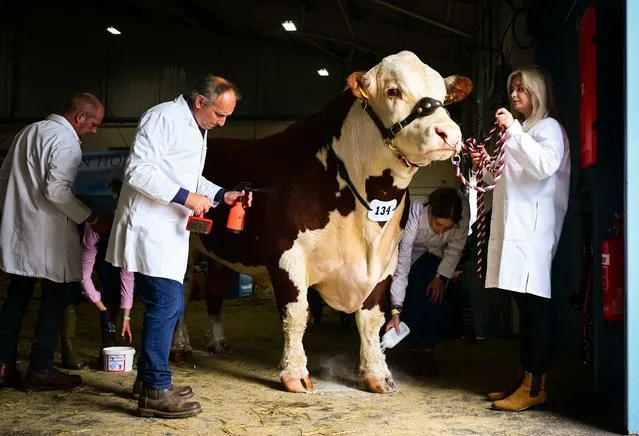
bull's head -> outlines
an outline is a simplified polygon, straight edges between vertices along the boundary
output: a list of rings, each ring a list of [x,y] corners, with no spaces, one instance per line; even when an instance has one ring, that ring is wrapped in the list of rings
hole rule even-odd
[[[379,129],[382,137],[390,148],[397,153],[407,166],[424,166],[435,160],[445,160],[460,152],[462,137],[459,126],[452,120],[444,106],[464,98],[472,91],[472,82],[468,78],[454,75],[444,79],[439,73],[425,64],[413,52],[403,51],[397,54],[386,57],[377,65],[367,72],[355,72],[349,76],[348,83],[354,95],[361,100],[365,108]]]

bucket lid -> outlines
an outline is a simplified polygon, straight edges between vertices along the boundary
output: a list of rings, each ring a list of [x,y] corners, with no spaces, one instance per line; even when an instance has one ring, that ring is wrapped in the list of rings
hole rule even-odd
[[[114,353],[135,352],[135,349],[132,347],[123,347],[120,346],[116,347],[107,347],[103,348],[103,352],[109,354]]]

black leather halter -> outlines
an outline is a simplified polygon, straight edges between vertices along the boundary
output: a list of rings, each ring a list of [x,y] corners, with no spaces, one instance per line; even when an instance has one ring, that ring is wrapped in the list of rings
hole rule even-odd
[[[379,129],[386,144],[397,154],[399,159],[408,167],[420,167],[409,161],[399,149],[393,145],[393,140],[401,130],[407,126],[416,119],[431,115],[444,104],[440,101],[429,97],[422,97],[415,105],[412,111],[405,119],[393,124],[390,128],[386,128],[371,106],[366,101],[362,101],[362,107],[369,115]]]

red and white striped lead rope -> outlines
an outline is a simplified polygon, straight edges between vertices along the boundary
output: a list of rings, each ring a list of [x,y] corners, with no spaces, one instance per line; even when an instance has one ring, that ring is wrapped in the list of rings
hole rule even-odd
[[[468,138],[462,145],[462,152],[470,157],[471,153],[477,152],[480,153],[481,159],[476,169],[476,186],[466,179],[461,172],[460,163],[461,159],[460,155],[454,156],[452,162],[456,169],[456,174],[462,183],[470,189],[477,191],[477,224],[476,228],[477,250],[477,273],[479,278],[483,278],[483,269],[484,241],[486,234],[486,213],[484,199],[484,194],[493,190],[500,179],[504,171],[505,148],[504,143],[505,138],[503,133],[505,129],[500,128],[496,122],[491,128],[486,138],[482,142],[478,144],[476,139],[472,138]],[[496,135],[497,140],[494,151],[493,156],[488,155],[485,149],[486,144]],[[483,175],[484,168],[494,174],[493,182],[484,186]]]

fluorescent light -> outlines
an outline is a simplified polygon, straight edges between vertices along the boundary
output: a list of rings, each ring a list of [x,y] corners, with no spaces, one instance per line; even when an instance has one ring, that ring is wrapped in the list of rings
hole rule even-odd
[[[295,25],[292,21],[289,20],[282,23],[282,25],[286,31],[293,32],[291,31],[296,31],[297,29]]]
[[[106,29],[106,30],[112,34],[116,35],[120,35],[122,33],[119,30],[112,26],[111,26]]]
[[[330,75],[326,69],[320,69],[316,71],[319,75],[325,77]]]

